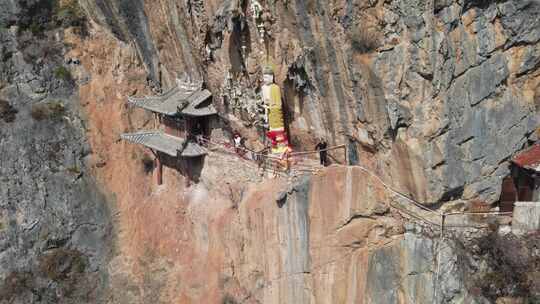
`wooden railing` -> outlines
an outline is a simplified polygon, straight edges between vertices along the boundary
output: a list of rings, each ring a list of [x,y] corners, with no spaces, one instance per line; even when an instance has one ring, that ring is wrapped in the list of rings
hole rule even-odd
[[[269,147],[259,151],[252,150],[245,147],[235,147],[231,142],[220,142],[202,137],[198,137],[199,144],[211,150],[216,148],[228,154],[235,155],[244,160],[255,162],[260,168],[288,173],[295,172],[311,172],[321,167],[317,157],[310,158],[309,155],[318,156],[320,152],[327,151],[325,152],[343,150],[343,159],[347,162],[347,151],[345,145],[339,145],[330,147],[325,149],[317,150],[294,152],[286,152],[279,156],[269,154]],[[327,156],[335,160],[335,156],[329,155]]]

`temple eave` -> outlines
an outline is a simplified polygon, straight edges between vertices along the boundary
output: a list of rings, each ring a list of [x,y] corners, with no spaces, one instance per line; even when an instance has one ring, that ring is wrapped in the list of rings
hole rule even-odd
[[[202,156],[207,155],[207,150],[203,147],[196,143],[192,142],[188,142],[188,143],[184,149],[181,154],[181,156],[187,158],[194,157],[198,157]]]
[[[134,106],[140,107],[149,111],[169,116],[181,115],[198,117],[218,114],[212,104],[202,107],[199,106],[211,97],[212,93],[206,89],[199,89],[194,91],[193,88],[182,88],[177,86],[171,89],[164,94],[156,96],[139,97],[131,96],[128,97],[128,103]]]
[[[134,133],[129,133],[121,134],[121,138],[133,143],[142,145],[148,148],[164,153],[173,157],[181,156],[182,157],[199,157],[207,154],[206,149],[205,149],[196,143],[192,142],[185,143],[185,139],[167,134],[166,134],[161,131],[142,131]]]
[[[181,115],[197,117],[201,117],[214,115],[218,114],[217,110],[215,108],[211,107],[204,107],[206,108],[195,109],[191,108],[189,109],[185,109],[180,112]]]

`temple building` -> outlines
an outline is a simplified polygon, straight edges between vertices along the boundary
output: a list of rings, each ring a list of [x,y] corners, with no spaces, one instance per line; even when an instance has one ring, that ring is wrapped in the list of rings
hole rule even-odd
[[[148,97],[128,97],[128,104],[145,109],[154,113],[155,122],[154,129],[122,134],[120,138],[133,143],[140,144],[150,149],[155,157],[155,163],[157,170],[157,183],[162,185],[162,168],[163,164],[177,169],[183,172],[188,180],[193,178],[193,170],[202,163],[202,159],[207,153],[206,149],[200,145],[200,138],[209,136],[212,117],[216,115],[217,111],[213,106],[211,92],[203,88],[202,82],[188,82],[177,79],[176,86],[161,95]]]
[[[540,202],[540,143],[536,143],[514,156],[511,160],[511,174],[503,180],[502,187],[502,191],[500,199],[501,211],[512,211],[514,207],[514,202]]]

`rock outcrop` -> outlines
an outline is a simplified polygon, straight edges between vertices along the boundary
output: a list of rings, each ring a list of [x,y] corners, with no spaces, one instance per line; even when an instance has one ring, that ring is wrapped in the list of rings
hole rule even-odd
[[[403,194],[435,210],[472,199],[496,206],[511,156],[537,138],[540,97],[540,3],[536,1],[401,0],[375,1],[135,0],[0,0],[0,303],[465,303],[521,301],[539,296],[537,238],[533,235],[514,236],[503,221],[478,226],[452,229],[441,237],[437,220],[426,222],[406,209]],[[325,136],[331,145],[346,144],[350,165],[361,164],[402,194],[401,198],[360,167],[335,166],[301,177],[264,179],[257,167],[234,156],[211,151],[200,170],[200,182],[190,185],[178,171],[165,167],[163,186],[155,186],[150,153],[120,141],[120,134],[153,124],[151,114],[126,106],[126,96],[155,94],[172,87],[177,76],[205,82],[221,115],[212,136],[225,140],[233,130],[240,132],[251,149],[263,148],[264,131],[253,115],[261,98],[262,68],[270,64],[282,89],[290,140],[295,150],[312,150],[318,137]],[[519,275],[509,275],[509,266],[521,270]],[[507,255],[508,247],[517,248],[518,255]],[[334,163],[343,162],[342,155],[335,155]]]
[[[194,1],[174,6],[173,1],[129,5],[129,10],[122,1],[84,1],[98,23],[105,25],[123,41],[133,41],[151,79],[165,87],[170,87],[175,73],[186,73],[206,80],[209,87],[222,93],[221,103],[224,110],[233,105],[230,114],[246,123],[253,123],[245,111],[252,111],[253,99],[261,98],[255,89],[260,83],[262,63],[275,66],[278,81],[284,88],[291,134],[299,147],[312,146],[313,138],[323,135],[330,137],[333,143],[351,143],[351,149],[360,154],[360,161],[367,164],[376,159],[382,171],[397,187],[421,200],[432,204],[462,198],[474,198],[495,202],[498,198],[502,178],[508,173],[505,161],[531,139],[537,124],[535,97],[538,84],[538,22],[539,5],[536,1],[470,2],[442,1],[376,1],[333,3],[293,1],[268,3],[267,8],[272,20],[264,24],[270,34],[266,40],[261,36],[256,12],[250,2],[228,1],[221,3]],[[411,168],[410,174],[404,174],[402,168]]]

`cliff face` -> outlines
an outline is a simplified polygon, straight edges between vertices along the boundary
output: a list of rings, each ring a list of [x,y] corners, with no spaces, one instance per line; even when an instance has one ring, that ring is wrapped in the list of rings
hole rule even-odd
[[[540,99],[540,4],[535,1],[267,1],[260,16],[255,1],[94,0],[66,1],[27,0],[21,1],[0,0],[0,161],[0,295],[0,303],[470,303],[486,303],[505,296],[524,297],[538,295],[538,268],[530,267],[504,285],[496,274],[505,272],[495,263],[505,248],[485,246],[484,240],[520,249],[519,261],[501,265],[538,265],[538,253],[522,239],[489,235],[484,229],[457,230],[441,241],[437,229],[394,208],[401,201],[368,173],[356,167],[337,166],[297,179],[262,179],[255,168],[230,156],[212,153],[205,158],[199,183],[188,187],[179,172],[165,167],[163,186],[157,186],[148,167],[148,155],[142,148],[119,141],[120,133],[151,127],[152,116],[126,106],[126,96],[155,94],[172,86],[176,76],[205,80],[220,111],[222,129],[214,133],[220,137],[239,129],[250,147],[260,148],[263,134],[255,115],[264,65],[272,65],[283,92],[290,137],[296,150],[311,150],[318,136],[326,136],[332,144],[346,144],[351,163],[367,167],[396,189],[427,205],[439,206],[449,201],[479,199],[491,203],[498,201],[502,178],[508,174],[508,158],[536,137]],[[262,40],[262,27],[270,38]]]
[[[258,19],[254,2],[231,1],[219,2],[210,1],[191,1],[184,3],[161,1],[151,3],[114,1],[84,1],[95,20],[112,31],[120,39],[134,44],[152,83],[170,87],[175,73],[187,73],[195,78],[203,78],[215,93],[223,111],[247,124],[253,123],[252,114],[264,64],[273,66],[284,92],[291,137],[298,148],[311,147],[316,136],[326,135],[334,143],[350,143],[351,155],[359,155],[361,163],[371,165],[398,187],[422,201],[433,203],[461,198],[476,198],[493,202],[498,199],[501,177],[507,174],[506,159],[534,136],[538,95],[538,17],[539,7],[536,1],[477,2],[473,1],[324,1],[277,1],[268,3],[268,17]],[[264,42],[259,29],[262,25],[271,37]]]
[[[91,302],[107,293],[107,265],[112,248],[111,204],[107,203],[94,178],[87,173],[82,161],[91,151],[79,111],[78,83],[64,64],[63,52],[65,48],[59,36],[55,36],[45,30],[45,26],[53,26],[49,21],[50,7],[43,5],[37,10],[30,1],[1,1],[0,26],[0,271],[0,303],[55,303],[79,301]]]

